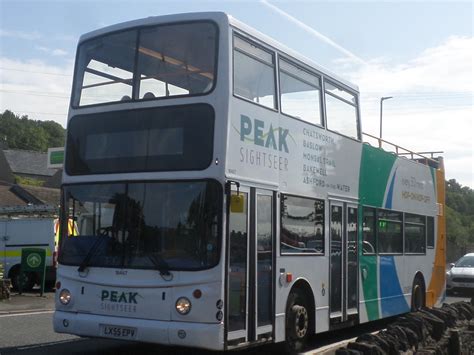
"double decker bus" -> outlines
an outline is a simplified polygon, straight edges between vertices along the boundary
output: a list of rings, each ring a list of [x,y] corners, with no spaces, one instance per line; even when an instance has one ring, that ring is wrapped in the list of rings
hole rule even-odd
[[[116,25],[85,34],[79,40],[69,114],[62,191],[62,221],[73,220],[77,228],[73,236],[64,225],[61,232],[54,328],[55,332],[222,350],[285,340],[292,350],[299,350],[310,335],[350,326],[436,304],[444,298],[445,257],[444,178],[442,158],[429,158],[407,151],[393,144],[394,153],[386,150],[390,143],[377,139],[374,146],[364,142],[361,125],[358,88],[284,46],[223,13],[193,13],[148,18]]]

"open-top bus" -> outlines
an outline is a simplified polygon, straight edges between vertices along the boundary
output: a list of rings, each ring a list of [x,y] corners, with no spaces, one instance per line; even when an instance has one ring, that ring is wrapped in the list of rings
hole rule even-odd
[[[323,69],[311,61],[223,13],[192,13],[148,18],[108,27],[82,36],[78,46],[69,115],[62,190],[62,221],[73,219],[78,227],[73,236],[64,225],[61,235],[54,328],[57,332],[224,350],[268,342],[286,341],[294,349],[300,348],[309,335],[395,315],[440,302],[444,296],[445,257],[444,178],[442,158],[426,158],[410,152],[412,159],[389,151],[363,142],[357,87]]]

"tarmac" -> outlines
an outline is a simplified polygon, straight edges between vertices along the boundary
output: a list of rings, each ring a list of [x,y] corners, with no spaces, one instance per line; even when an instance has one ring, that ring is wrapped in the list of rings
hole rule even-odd
[[[10,299],[0,300],[0,315],[8,314],[31,312],[54,311],[54,301],[55,293],[50,291],[51,292],[45,292],[41,297],[39,290],[34,290],[31,292],[19,294],[14,292],[10,294]]]

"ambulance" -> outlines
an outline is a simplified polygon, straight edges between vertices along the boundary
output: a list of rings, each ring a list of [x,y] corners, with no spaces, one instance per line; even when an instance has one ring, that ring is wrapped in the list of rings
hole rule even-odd
[[[0,262],[4,267],[4,277],[11,279],[14,290],[18,290],[20,279],[22,248],[41,248],[46,250],[46,273],[45,284],[47,289],[54,286],[56,275],[57,246],[59,233],[59,219],[52,214],[46,215],[35,214],[36,208],[27,208],[34,206],[23,207],[23,212],[11,207],[7,208],[0,208]],[[23,291],[28,291],[41,281],[39,273],[27,272],[21,279]],[[73,224],[71,220],[71,229]]]

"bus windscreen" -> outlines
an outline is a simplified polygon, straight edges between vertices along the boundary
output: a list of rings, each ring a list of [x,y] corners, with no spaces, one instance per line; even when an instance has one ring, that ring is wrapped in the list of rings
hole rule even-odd
[[[206,94],[213,88],[215,75],[217,52],[217,26],[209,21],[169,24],[128,30],[105,35],[88,40],[79,45],[76,66],[72,104],[76,107],[114,102]]]
[[[219,259],[220,239],[220,216],[222,197],[221,187],[216,181],[211,180],[197,181],[151,182],[85,184],[70,185],[63,188],[64,198],[64,213],[77,224],[77,232],[70,236],[66,230],[61,237],[59,263],[84,267],[92,266],[166,270],[191,270],[206,269],[216,265]]]

